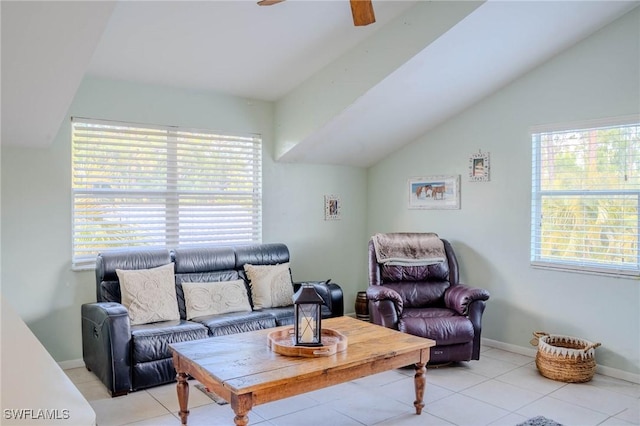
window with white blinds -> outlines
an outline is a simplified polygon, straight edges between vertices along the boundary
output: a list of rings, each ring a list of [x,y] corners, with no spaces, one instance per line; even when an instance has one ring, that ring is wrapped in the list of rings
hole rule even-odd
[[[225,135],[205,130],[186,129],[177,127],[132,124],[73,117],[72,122],[72,149],[73,245],[72,262],[74,269],[93,268],[97,252],[118,248],[148,246],[173,248],[190,245],[261,242],[261,182],[262,144],[259,135]]]
[[[534,131],[532,135],[533,159],[531,238],[531,265],[586,272],[636,276],[640,275],[639,229],[640,225],[640,127],[636,117],[633,124],[602,124],[567,130]]]

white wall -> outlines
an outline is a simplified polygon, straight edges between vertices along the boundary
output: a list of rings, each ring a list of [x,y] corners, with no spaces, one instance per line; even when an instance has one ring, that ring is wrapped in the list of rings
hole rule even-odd
[[[640,373],[640,283],[636,280],[534,269],[529,266],[531,171],[531,146],[529,128],[537,124],[568,122],[640,113],[640,10],[636,10],[430,132],[369,170],[368,185],[368,233],[400,231],[432,231],[451,241],[459,257],[462,282],[488,289],[491,293],[483,323],[483,337],[529,348],[533,330],[571,335],[603,343],[596,351],[598,363],[636,374]],[[407,179],[411,176],[440,175],[461,175],[461,210],[408,210]],[[468,157],[480,149],[491,154],[491,181],[486,183],[468,182]]]
[[[365,237],[365,221],[360,217],[365,210],[366,188],[366,170],[334,166],[312,166],[274,163],[272,154],[273,138],[273,104],[222,95],[111,81],[97,78],[85,78],[67,115],[157,124],[177,125],[233,132],[254,132],[263,134],[263,242],[285,242],[290,248],[294,280],[332,279],[344,288],[346,312],[353,312],[356,292],[366,286],[365,269],[354,265],[364,265],[365,254],[355,254]],[[70,271],[71,241],[71,175],[70,124],[68,116],[51,146],[41,149],[2,146],[2,264],[1,271],[2,293],[57,361],[81,359],[80,307],[82,303],[95,302],[95,280],[93,271],[75,272]],[[324,221],[324,194],[335,194],[343,199],[343,219],[338,221]]]

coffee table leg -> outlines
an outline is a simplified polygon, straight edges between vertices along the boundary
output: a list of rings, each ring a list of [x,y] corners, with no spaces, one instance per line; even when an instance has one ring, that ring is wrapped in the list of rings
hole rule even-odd
[[[424,363],[415,363],[415,374],[414,379],[416,398],[414,405],[416,409],[416,414],[420,415],[424,406],[424,392],[426,384],[426,374],[425,376],[426,369]]]
[[[252,395],[250,392],[249,394],[237,395],[232,395],[231,402],[231,406],[235,414],[234,421],[236,426],[246,426],[249,421],[248,414],[251,409],[253,405]]]
[[[189,388],[187,377],[188,377],[186,373],[178,373],[176,377],[177,377],[177,391],[178,399],[180,410],[179,414],[181,419],[182,425],[187,425],[187,418],[189,414],[188,406]]]

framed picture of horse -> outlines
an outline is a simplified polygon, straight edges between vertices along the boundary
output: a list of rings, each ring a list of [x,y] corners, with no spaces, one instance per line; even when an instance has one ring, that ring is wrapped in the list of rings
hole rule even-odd
[[[460,175],[452,175],[450,176],[435,176],[415,177],[409,178],[408,182],[409,198],[409,209],[460,209]]]

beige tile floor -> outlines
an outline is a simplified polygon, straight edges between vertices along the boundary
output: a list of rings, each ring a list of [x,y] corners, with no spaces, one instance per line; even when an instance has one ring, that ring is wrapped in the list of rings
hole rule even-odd
[[[394,370],[317,391],[255,407],[249,415],[251,425],[274,426],[349,426],[372,425],[382,426],[411,425],[514,425],[536,416],[544,416],[568,426],[607,425],[640,425],[640,385],[597,374],[591,382],[583,384],[568,384],[545,379],[537,372],[533,358],[485,346],[480,360],[427,370],[426,407],[421,416],[416,416],[412,404],[414,397],[412,369]],[[180,424],[175,386],[171,384],[132,393],[124,397],[110,398],[105,388],[92,373],[82,367],[65,371],[95,409],[99,426],[122,425],[176,426]],[[195,426],[233,425],[233,413],[229,405],[219,406],[193,386],[196,382],[190,380],[189,424]]]

